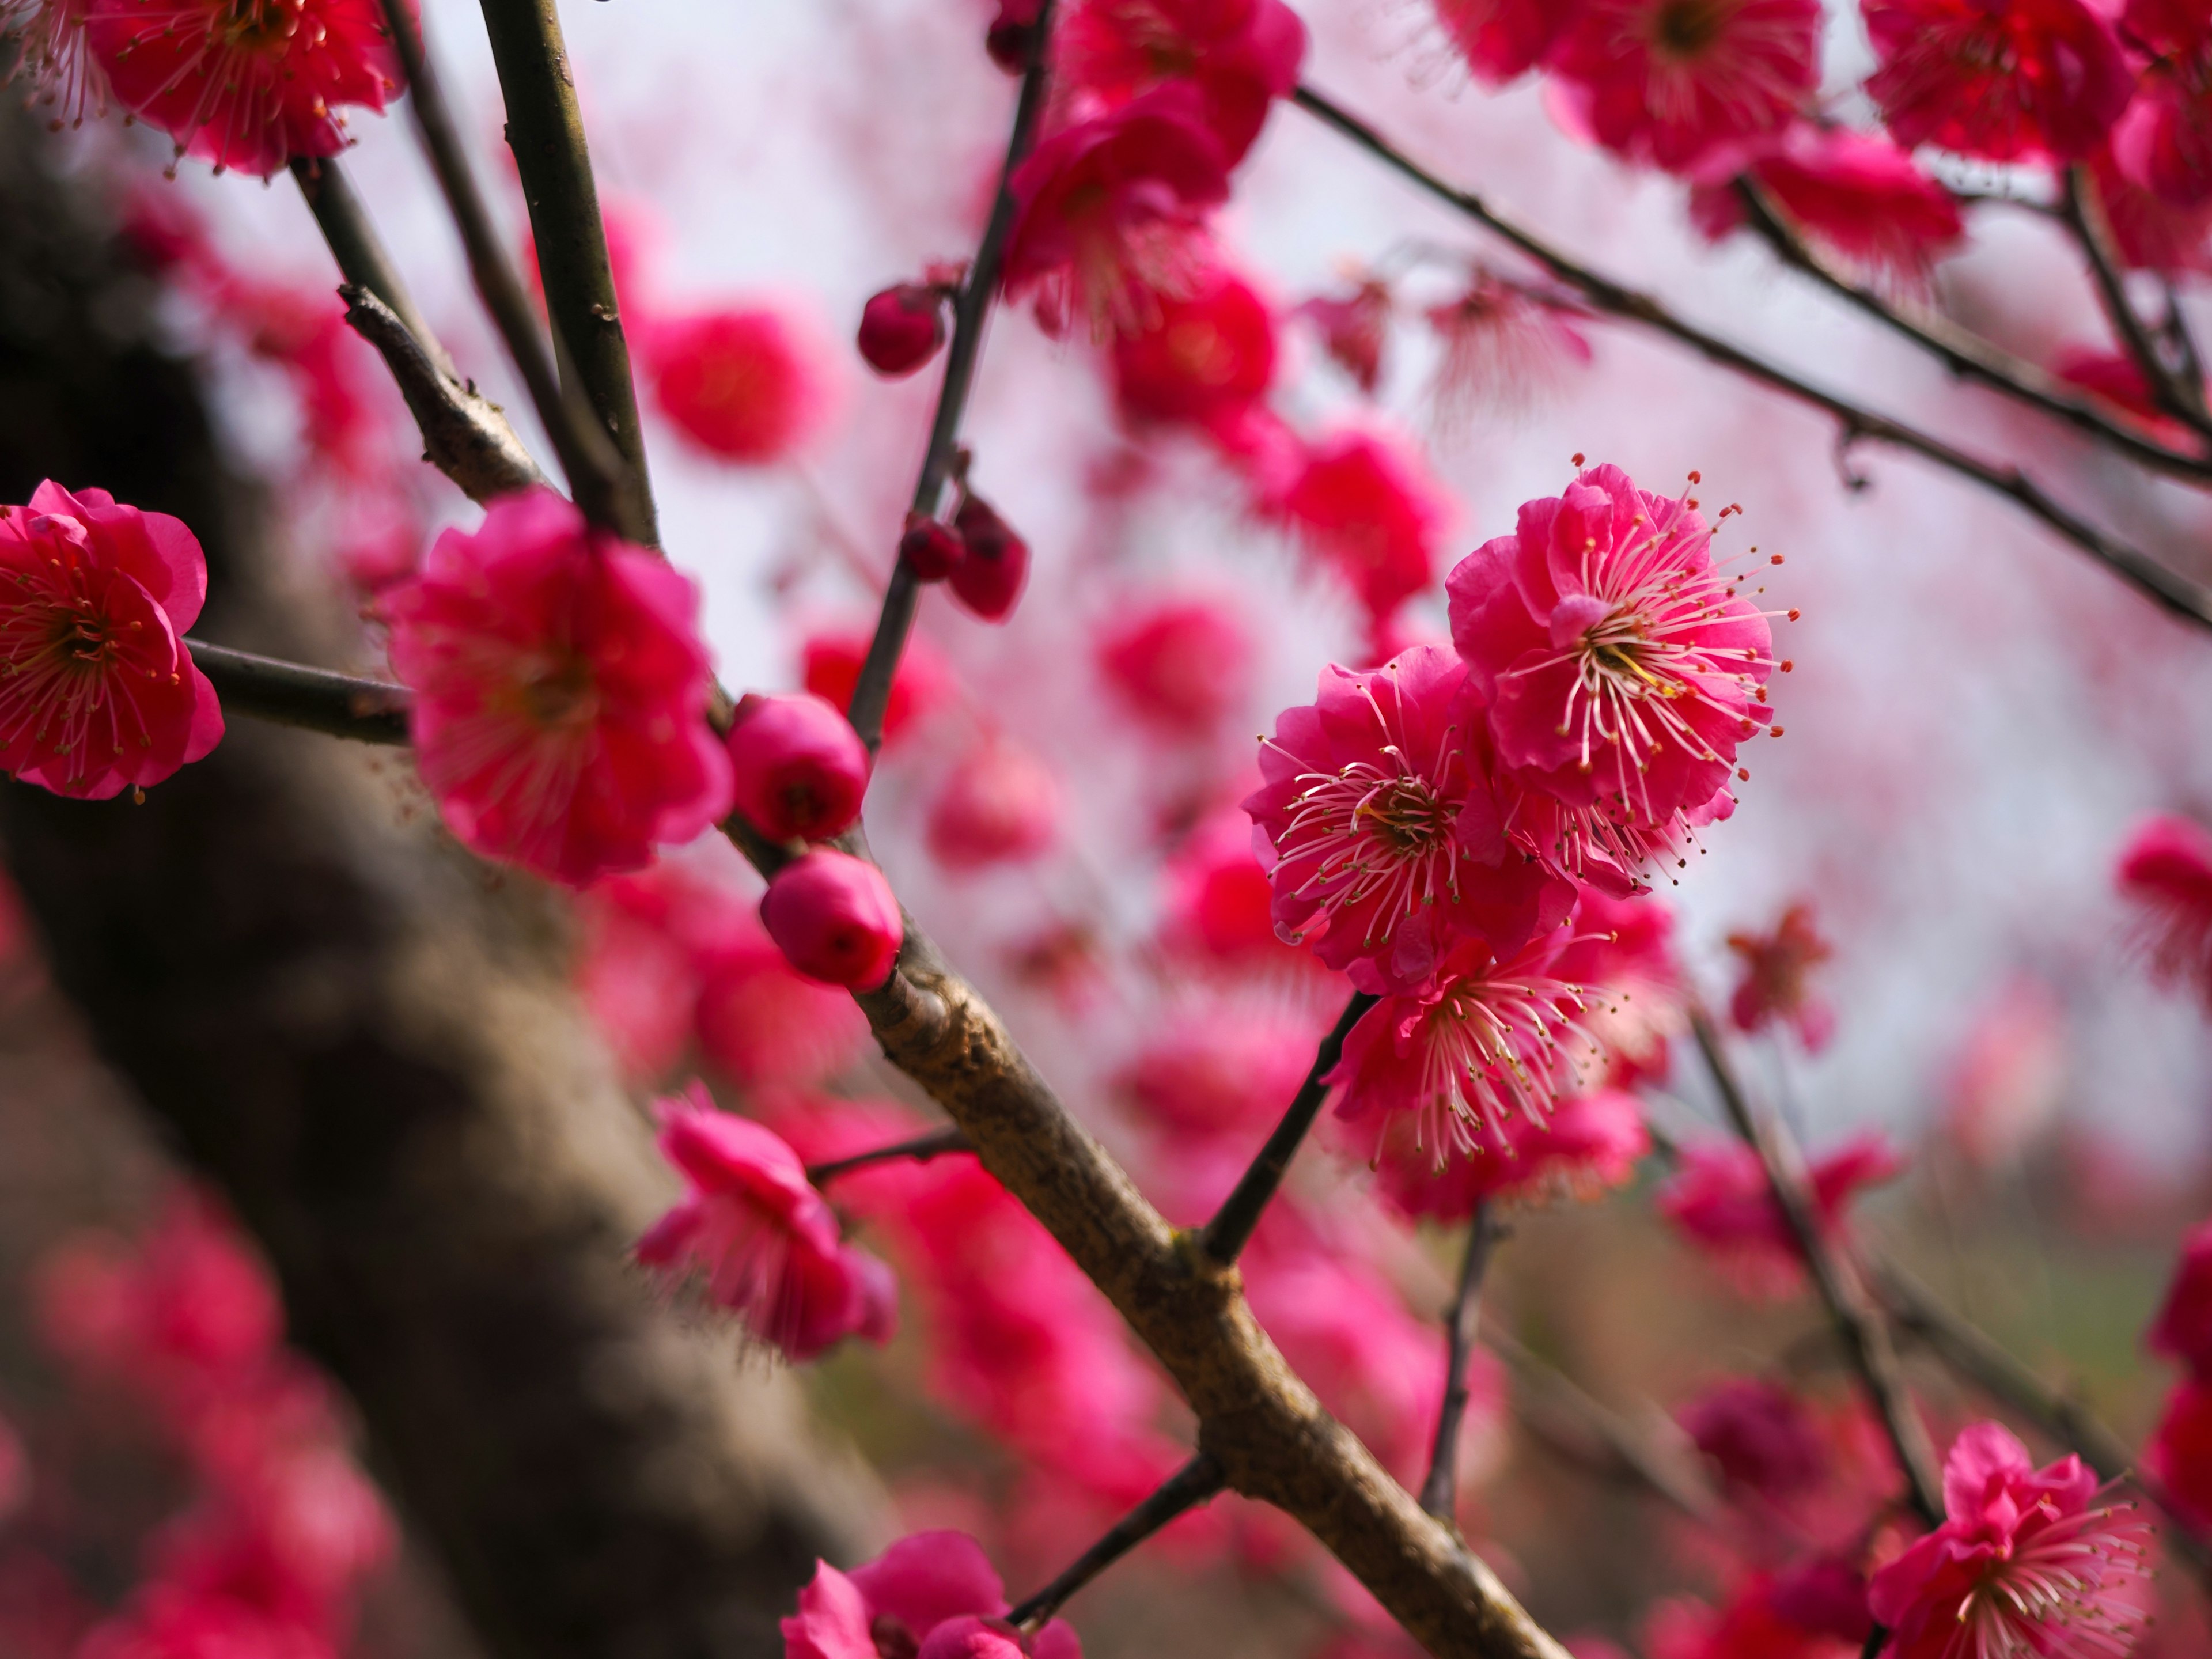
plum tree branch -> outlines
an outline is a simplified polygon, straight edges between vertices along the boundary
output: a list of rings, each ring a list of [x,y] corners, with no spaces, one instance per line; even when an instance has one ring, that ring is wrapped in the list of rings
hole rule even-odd
[[[185,641],[197,664],[216,690],[226,714],[236,714],[374,744],[404,745],[410,740],[406,711],[410,697],[404,687],[386,682],[353,677],[236,650],[188,637]]]
[[[290,161],[289,169],[346,283],[376,296],[411,337],[439,374],[459,384],[461,376],[416,306],[337,157],[298,157]]]
[[[930,434],[910,506],[915,514],[935,514],[957,448],[959,429],[999,282],[1003,252],[1016,211],[1009,180],[1032,146],[1044,111],[1049,83],[1049,41],[1056,0],[1042,0],[1029,34],[1021,84],[1003,164],[988,221],[955,303],[954,325]],[[847,714],[872,752],[879,750],[892,680],[912,628],[921,586],[902,558],[894,567]]]
[[[1479,1201],[1470,1222],[1455,1297],[1444,1312],[1447,1332],[1447,1381],[1432,1444],[1431,1462],[1419,1496],[1423,1509],[1448,1525],[1455,1524],[1459,1434],[1470,1397],[1467,1368],[1480,1327],[1481,1291],[1488,1262],[1496,1246],[1509,1234],[1488,1201]]]
[[[844,1175],[886,1163],[906,1161],[924,1164],[941,1156],[973,1152],[973,1149],[964,1132],[956,1127],[939,1129],[854,1155],[809,1166],[805,1171],[808,1181],[818,1188]]]
[[[1130,1551],[1190,1510],[1209,1501],[1224,1489],[1224,1474],[1218,1461],[1202,1450],[1114,1526],[1054,1579],[1013,1608],[1008,1618],[1016,1626],[1032,1631],[1044,1624],[1075,1594]]]
[[[2103,199],[2094,176],[2085,163],[2075,163],[2066,169],[2061,204],[2063,218],[2087,260],[2096,292],[2114,333],[2140,372],[2154,404],[2202,434],[2212,434],[2212,419],[2208,419],[2203,386],[2185,385],[2162,356],[2156,342],[2126,294],[2122,264]]]
[[[2212,591],[2110,535],[2061,505],[2019,468],[1987,462],[1928,433],[1855,403],[1680,318],[1652,298],[1577,262],[1529,231],[1493,212],[1480,197],[1447,183],[1390,143],[1379,132],[1311,87],[1301,86],[1291,94],[1296,104],[1425,190],[1532,258],[1598,313],[1632,321],[1687,346],[1714,363],[1831,416],[1849,441],[1874,441],[1906,451],[2006,498],[2173,613],[2201,625],[2212,626]]]

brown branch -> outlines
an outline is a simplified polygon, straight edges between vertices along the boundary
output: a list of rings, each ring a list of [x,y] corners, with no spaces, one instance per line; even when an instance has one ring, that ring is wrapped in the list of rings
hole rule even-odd
[[[483,0],[482,9],[506,106],[506,131],[528,206],[547,313],[552,322],[564,392],[596,416],[591,429],[611,446],[620,464],[614,477],[619,523],[627,539],[646,547],[658,546],[659,538],[628,343],[621,319],[588,149],[554,0]]]
[[[414,301],[337,157],[299,157],[290,162],[290,171],[346,283],[375,295],[413,338],[440,375],[459,383],[459,374]]]
[[[2062,204],[2064,219],[2087,260],[2099,299],[2116,336],[2142,374],[2146,386],[2159,407],[2203,434],[2212,434],[2212,419],[2208,419],[2203,385],[2187,386],[2169,365],[2125,292],[2123,264],[2105,205],[2093,174],[2085,163],[2074,163],[2065,170]]]
[[[1447,1384],[1432,1443],[1431,1462],[1419,1497],[1423,1509],[1449,1526],[1455,1524],[1458,1438],[1470,1395],[1467,1373],[1469,1358],[1479,1330],[1481,1291],[1488,1262],[1494,1249],[1509,1233],[1487,1202],[1479,1202],[1470,1222],[1455,1297],[1444,1312],[1447,1332]]]
[[[973,1152],[964,1132],[955,1127],[938,1130],[844,1158],[806,1167],[807,1180],[817,1188],[846,1174],[889,1162],[906,1161],[926,1163],[941,1156]]]
[[[185,641],[197,664],[216,690],[226,714],[236,714],[374,744],[404,744],[410,740],[406,711],[410,696],[403,686],[313,668],[218,646],[190,636]]]
[[[1321,1042],[1308,1074],[1285,1115],[1254,1161],[1205,1228],[1200,1243],[1211,1261],[1224,1266],[1234,1263],[1251,1236],[1329,1092],[1324,1079],[1335,1066],[1350,1030],[1378,1000],[1368,993],[1353,993],[1333,1029]]]
[[[548,483],[497,405],[440,368],[422,339],[388,307],[380,295],[348,283],[337,290],[348,307],[346,323],[382,356],[424,440],[424,457],[477,502]]]
[[[1128,1513],[1054,1580],[1012,1609],[1009,1621],[1032,1632],[1053,1617],[1066,1601],[1130,1551],[1190,1510],[1209,1501],[1224,1489],[1224,1475],[1219,1462],[1202,1450]]]
[[[1936,356],[1954,374],[1978,381],[2051,417],[2064,422],[2149,469],[2203,483],[2212,480],[2212,460],[2169,448],[2113,418],[2106,405],[2049,371],[1960,326],[1940,313],[1909,308],[1845,272],[1799,234],[1776,204],[1750,178],[1736,181],[1751,224],[1781,260]]]
[[[1807,1183],[1801,1152],[1776,1114],[1752,1103],[1728,1057],[1717,1032],[1703,1008],[1691,1008],[1692,1030],[1736,1133],[1759,1156],[1772,1193],[1869,1399],[1885,1428],[1906,1480],[1912,1505],[1930,1527],[1942,1522],[1943,1512],[1933,1449],[1908,1393],[1886,1324],[1871,1302],[1853,1265],[1822,1231]]]
[[[1638,323],[1689,347],[1723,367],[1836,418],[1850,441],[1874,441],[1915,454],[2005,497],[2178,616],[2212,627],[2212,591],[2105,532],[2063,507],[2017,467],[1994,465],[1903,422],[1874,412],[1679,318],[1653,298],[1578,264],[1528,231],[1494,213],[1478,196],[1451,185],[1401,152],[1373,129],[1323,95],[1303,85],[1292,94],[1293,101],[1419,186],[1518,249],[1577,294],[1596,312]]]
[[[405,0],[383,0],[386,20],[408,78],[410,102],[421,137],[463,243],[474,284],[497,327],[554,446],[577,506],[592,523],[637,541],[635,518],[623,509],[635,492],[622,482],[625,466],[605,434],[579,404],[564,396],[526,295],[506,255],[469,166],[435,73]]]
[[[956,302],[954,326],[929,439],[911,501],[912,513],[934,515],[957,447],[959,429],[999,281],[1003,249],[1015,216],[1010,177],[1031,148],[1044,110],[1049,80],[1049,40],[1056,0],[1042,0],[1029,34],[1026,58],[1014,116],[991,214]],[[872,752],[879,750],[892,680],[912,628],[921,586],[902,558],[893,568],[873,635],[848,704],[848,719]]]

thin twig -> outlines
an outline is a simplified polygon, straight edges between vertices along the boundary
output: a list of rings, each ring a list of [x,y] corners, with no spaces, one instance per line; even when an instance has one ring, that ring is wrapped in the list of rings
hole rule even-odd
[[[374,293],[348,283],[337,291],[348,307],[346,322],[383,356],[425,442],[425,457],[475,501],[486,502],[500,495],[549,483],[497,405],[441,370],[420,337]]]
[[[1868,410],[1677,317],[1654,299],[1577,263],[1527,230],[1492,212],[1480,198],[1447,183],[1406,155],[1370,127],[1318,92],[1302,85],[1292,95],[1294,102],[1415,183],[1534,259],[1600,313],[1632,320],[1690,347],[1708,360],[1821,410],[1840,422],[1850,439],[1878,441],[1920,456],[2008,499],[2171,611],[2202,625],[2212,626],[2212,591],[2114,538],[2060,505],[2018,468],[1989,464],[1920,429]]]
[[[1049,80],[1048,43],[1056,0],[1042,0],[1030,30],[1020,90],[991,214],[955,305],[954,325],[930,436],[910,505],[914,513],[934,515],[951,469],[962,420],[999,280],[1003,250],[1016,213],[1010,179],[1033,144],[1045,106]],[[919,583],[902,558],[896,563],[885,591],[879,617],[848,705],[848,718],[872,752],[879,750],[892,680],[911,630],[919,597]]]
[[[939,1156],[974,1152],[974,1146],[963,1131],[956,1127],[948,1127],[848,1157],[808,1166],[805,1172],[809,1182],[818,1188],[847,1173],[889,1162],[905,1161],[925,1164]]]
[[[592,523],[637,540],[621,508],[629,492],[619,484],[624,465],[607,437],[577,403],[564,397],[526,295],[508,261],[469,166],[426,49],[405,0],[383,0],[387,22],[407,75],[410,106],[463,243],[475,286],[497,327],[555,447],[576,504]]]
[[[1455,1297],[1444,1312],[1447,1332],[1447,1382],[1433,1441],[1429,1469],[1419,1493],[1422,1509],[1449,1525],[1455,1515],[1458,1437],[1470,1398],[1467,1369],[1480,1325],[1481,1292],[1489,1258],[1508,1232],[1487,1201],[1479,1201],[1471,1218]]]
[[[2183,376],[2190,385],[2203,386],[2205,377],[2201,354],[2180,306],[2178,285],[2168,276],[2162,281],[2162,290],[2167,309],[2162,331],[2176,353]]]
[[[482,9],[506,107],[506,133],[527,203],[546,310],[553,328],[562,384],[572,407],[579,404],[592,411],[592,428],[619,459],[620,526],[629,540],[646,547],[658,546],[657,526],[627,337],[622,322],[590,157],[555,0],[483,0]]]
[[[190,636],[185,641],[196,663],[216,690],[225,714],[236,714],[375,744],[404,744],[410,740],[406,711],[410,696],[404,686],[313,668],[218,646]]]
[[[1124,1555],[1189,1510],[1211,1500],[1224,1488],[1225,1476],[1221,1464],[1202,1450],[1128,1513],[1058,1577],[1012,1609],[1009,1622],[1032,1632],[1051,1618],[1066,1601]]]
[[[1889,1640],[1890,1632],[1877,1622],[1872,1625],[1863,1645],[1861,1659],[1877,1659]]]
[[[415,340],[421,352],[441,375],[459,384],[458,371],[416,306],[337,157],[298,157],[290,161],[290,171],[347,283],[374,295]]]
[[[2104,203],[2094,176],[2085,163],[2075,163],[2065,170],[2062,204],[2066,222],[2086,258],[2099,299],[2114,332],[2141,373],[2146,387],[2159,407],[2203,434],[2212,434],[2212,420],[2208,420],[2203,385],[2186,385],[2165,360],[2148,329],[2126,295],[2121,260]]]
[[[1906,1480],[1912,1504],[1930,1527],[1940,1523],[1943,1514],[1933,1448],[1907,1391],[1885,1322],[1872,1304],[1850,1261],[1821,1231],[1806,1180],[1802,1155],[1778,1115],[1753,1103],[1744,1089],[1707,1013],[1693,1006],[1690,1016],[1692,1032],[1735,1131],[1759,1158],[1771,1191],[1872,1403],[1881,1419]]]
[[[1845,272],[1802,237],[1756,183],[1746,178],[1736,185],[1752,225],[1781,259],[1936,356],[1955,374],[1973,379],[2054,418],[2065,422],[2150,469],[2202,483],[2212,480],[2212,459],[2177,451],[2152,440],[2112,417],[2106,405],[2036,363],[2019,357],[1936,313],[1909,308]]]
[[[1200,1245],[1212,1261],[1225,1265],[1235,1261],[1249,1238],[1321,1109],[1329,1090],[1324,1079],[1335,1066],[1349,1031],[1378,1000],[1370,994],[1355,992],[1347,1001],[1334,1026],[1322,1041],[1307,1076],[1282,1118],[1243,1176],[1205,1228]]]

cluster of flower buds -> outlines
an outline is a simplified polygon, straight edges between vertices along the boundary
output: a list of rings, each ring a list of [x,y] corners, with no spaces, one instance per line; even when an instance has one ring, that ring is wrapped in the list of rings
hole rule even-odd
[[[988,501],[963,486],[950,523],[921,513],[910,514],[899,544],[899,558],[917,580],[926,582],[944,580],[963,606],[982,620],[1002,623],[1011,617],[1026,585],[1030,556],[1028,544]]]

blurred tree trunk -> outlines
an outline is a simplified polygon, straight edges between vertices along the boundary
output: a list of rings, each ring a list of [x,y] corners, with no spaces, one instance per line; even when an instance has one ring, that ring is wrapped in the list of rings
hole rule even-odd
[[[874,1487],[855,1462],[813,1443],[797,1388],[656,1304],[626,1252],[671,1193],[647,1135],[564,984],[565,916],[556,898],[523,881],[498,881],[439,836],[402,758],[238,720],[215,756],[131,803],[77,803],[0,782],[0,832],[61,987],[83,1012],[100,1049],[257,1233],[281,1277],[295,1337],[346,1385],[365,1416],[377,1465],[443,1562],[488,1650],[503,1659],[674,1659],[781,1653],[775,1623],[819,1554],[846,1559],[870,1540]],[[44,170],[60,152],[8,102],[0,131],[0,500],[20,502],[42,476],[181,516],[208,547],[213,592],[202,631],[216,640],[318,659],[306,605],[282,601],[264,563],[257,500],[224,469],[191,372],[146,342],[150,285],[132,272],[92,200],[96,174],[60,186]]]

